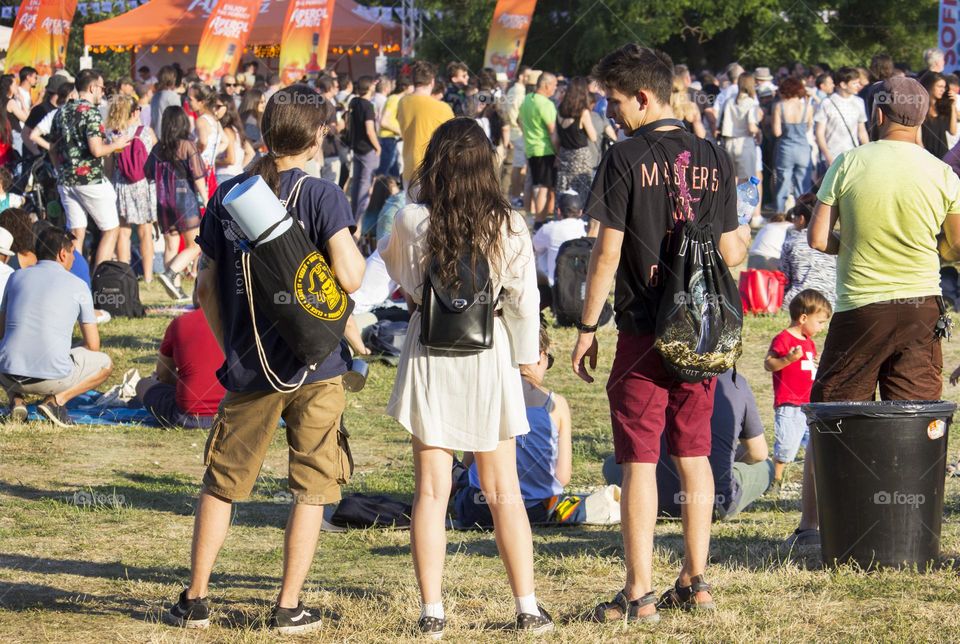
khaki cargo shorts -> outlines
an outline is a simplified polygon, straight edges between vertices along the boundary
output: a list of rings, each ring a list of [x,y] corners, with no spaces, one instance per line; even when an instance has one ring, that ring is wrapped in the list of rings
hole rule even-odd
[[[289,487],[295,502],[321,506],[341,500],[340,485],[347,483],[352,473],[353,463],[342,418],[345,400],[341,377],[334,378],[305,385],[294,393],[258,392],[238,394],[228,391],[215,418],[206,444],[204,457],[207,468],[203,478],[204,489],[216,495],[234,501],[249,498],[280,419],[285,420],[287,442],[289,446]]]

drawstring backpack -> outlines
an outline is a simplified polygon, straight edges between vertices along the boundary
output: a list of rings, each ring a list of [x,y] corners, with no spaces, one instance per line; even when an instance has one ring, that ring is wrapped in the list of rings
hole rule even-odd
[[[353,302],[337,281],[324,256],[307,236],[298,218],[292,214],[296,209],[302,184],[308,177],[304,176],[297,181],[286,201],[280,200],[287,209],[286,216],[265,230],[257,239],[250,242],[249,251],[242,253],[241,262],[257,353],[266,378],[275,391],[291,394],[301,387],[310,373],[339,346],[354,306]],[[254,304],[256,299],[269,321],[297,359],[308,367],[297,383],[284,382],[272,369],[261,341]],[[276,238],[265,241],[288,218],[293,219],[293,225]]]
[[[660,145],[646,134],[664,125],[679,125],[679,120],[666,119],[647,124],[636,133],[647,138],[656,163],[664,169],[664,181],[673,212],[673,225],[663,246],[657,271],[658,285],[661,291],[656,323],[654,347],[661,357],[667,371],[679,379],[688,382],[699,382],[716,376],[734,367],[741,354],[742,308],[738,288],[713,241],[712,219],[696,219],[693,209],[681,193],[677,181],[685,181],[686,169],[670,162]],[[678,162],[690,161],[690,154],[687,150],[678,158]]]

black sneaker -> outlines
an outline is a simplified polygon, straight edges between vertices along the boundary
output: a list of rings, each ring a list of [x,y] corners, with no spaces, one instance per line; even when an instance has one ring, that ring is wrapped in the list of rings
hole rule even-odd
[[[438,640],[442,639],[445,627],[446,620],[444,619],[427,616],[422,616],[418,621],[418,627],[420,634],[429,639]]]
[[[269,628],[281,634],[300,634],[319,629],[323,624],[318,610],[305,608],[301,601],[295,609],[282,608],[274,605],[269,622]]]
[[[10,421],[22,423],[26,422],[28,418],[28,412],[27,407],[21,403],[19,404],[13,404],[9,417]]]
[[[177,603],[164,614],[164,621],[171,625],[194,629],[205,629],[210,625],[209,613],[209,604],[207,598],[186,599],[186,589],[184,589],[179,596]]]
[[[71,427],[75,425],[66,407],[58,404],[52,401],[45,401],[39,404],[37,409],[41,414],[56,425],[62,427]]]
[[[176,292],[175,301],[179,304],[188,303],[192,302],[191,296],[187,295],[183,288],[177,285]]]
[[[539,615],[534,615],[526,613],[517,614],[516,625],[516,630],[527,633],[537,635],[555,630],[555,625],[551,617],[543,607],[538,605]]]
[[[175,283],[177,273],[167,270],[162,273],[155,275],[170,297],[177,300],[183,292]]]

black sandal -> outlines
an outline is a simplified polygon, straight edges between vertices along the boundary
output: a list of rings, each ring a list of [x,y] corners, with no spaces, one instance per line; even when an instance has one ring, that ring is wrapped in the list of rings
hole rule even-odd
[[[418,621],[418,628],[421,635],[427,638],[437,640],[442,639],[446,620],[428,616],[423,616]]]
[[[641,608],[657,603],[656,594],[652,591],[647,593],[637,600],[628,601],[622,590],[610,601],[599,604],[594,610],[593,617],[594,621],[602,623],[621,621],[633,622],[656,623],[660,621],[660,616],[657,612],[641,616],[639,612]]]
[[[692,577],[690,586],[683,587],[679,585],[679,578],[675,583],[674,587],[664,592],[657,604],[657,608],[661,610],[668,609],[678,609],[686,611],[714,611],[716,607],[712,597],[709,601],[697,602],[696,595],[700,592],[711,592],[711,586],[703,580],[702,574]]]

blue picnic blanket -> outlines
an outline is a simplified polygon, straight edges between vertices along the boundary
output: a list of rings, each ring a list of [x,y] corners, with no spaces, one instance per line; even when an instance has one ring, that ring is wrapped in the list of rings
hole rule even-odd
[[[75,398],[67,403],[67,407],[74,422],[81,425],[138,425],[156,427],[160,425],[149,411],[145,409],[139,401],[132,401],[125,407],[96,408],[92,406],[102,394],[94,389]],[[37,411],[35,404],[28,406],[28,421],[43,421],[47,420]]]

